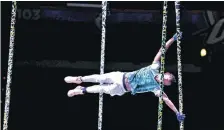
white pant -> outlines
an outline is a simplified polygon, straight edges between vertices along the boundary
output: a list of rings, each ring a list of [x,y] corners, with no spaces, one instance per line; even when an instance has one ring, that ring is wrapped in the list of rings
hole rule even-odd
[[[108,94],[110,94],[112,96],[116,95],[120,96],[126,93],[126,90],[124,89],[123,82],[123,77],[124,73],[120,72],[109,72],[111,73],[101,74],[103,75],[96,74],[82,77],[82,81],[85,82],[101,83],[101,85],[96,85],[85,88],[88,93],[98,93],[102,92]]]

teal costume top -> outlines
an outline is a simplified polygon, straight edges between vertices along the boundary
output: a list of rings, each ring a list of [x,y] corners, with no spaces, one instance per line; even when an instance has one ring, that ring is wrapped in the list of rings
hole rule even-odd
[[[158,62],[156,63],[154,63],[149,66],[145,67],[135,71],[126,73],[125,75],[127,78],[131,88],[131,92],[133,95],[137,93],[152,92],[155,94],[160,90],[161,90],[159,83],[157,82],[155,78],[159,73],[160,63]]]

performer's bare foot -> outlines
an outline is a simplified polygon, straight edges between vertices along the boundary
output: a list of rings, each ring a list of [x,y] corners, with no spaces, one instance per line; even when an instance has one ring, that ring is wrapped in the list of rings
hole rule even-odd
[[[72,83],[81,84],[82,83],[81,76],[77,77],[68,76],[64,78],[65,82],[68,83]]]
[[[76,95],[83,95],[84,94],[82,88],[85,88],[81,86],[77,86],[75,89],[69,90],[67,94],[69,96],[67,97],[72,97]]]

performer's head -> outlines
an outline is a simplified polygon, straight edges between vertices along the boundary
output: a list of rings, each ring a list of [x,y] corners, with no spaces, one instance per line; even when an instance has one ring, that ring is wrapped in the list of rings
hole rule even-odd
[[[172,74],[168,72],[167,72],[165,73],[164,74],[164,85],[169,86],[174,82],[176,82],[175,76]]]

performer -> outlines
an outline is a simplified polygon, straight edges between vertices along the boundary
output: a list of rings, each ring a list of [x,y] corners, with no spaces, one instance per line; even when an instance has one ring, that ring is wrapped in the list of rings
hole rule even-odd
[[[96,85],[88,87],[81,86],[77,86],[75,89],[68,91],[68,97],[72,97],[76,95],[82,95],[86,93],[98,93],[102,92],[106,94],[110,94],[112,96],[116,95],[120,96],[130,91],[133,95],[137,93],[154,92],[155,96],[159,97],[161,89],[159,84],[160,80],[160,76],[161,76],[159,72],[160,64],[161,51],[159,51],[155,57],[151,65],[147,66],[136,71],[130,72],[121,72],[119,71],[102,74],[103,75],[95,74],[87,76],[80,76],[76,77],[68,76],[64,79],[66,83],[71,83],[80,84],[83,82],[101,83],[101,85]],[[184,114],[180,114],[174,105],[165,93],[163,93],[162,97],[164,101],[169,107],[171,109],[175,112],[179,121],[183,121],[185,117],[185,115]],[[164,75],[164,84],[165,86],[169,86],[174,82],[176,81],[174,75],[168,72],[167,71]],[[175,34],[171,39],[166,42],[166,51],[170,46],[177,38],[177,34]]]

